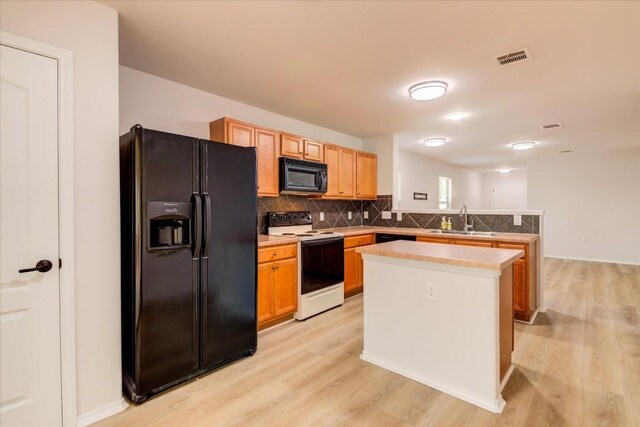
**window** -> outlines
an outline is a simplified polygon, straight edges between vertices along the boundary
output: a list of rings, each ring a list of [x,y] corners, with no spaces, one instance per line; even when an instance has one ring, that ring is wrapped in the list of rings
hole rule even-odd
[[[439,209],[451,209],[451,178],[445,177],[439,177],[439,196],[438,200],[439,204]]]

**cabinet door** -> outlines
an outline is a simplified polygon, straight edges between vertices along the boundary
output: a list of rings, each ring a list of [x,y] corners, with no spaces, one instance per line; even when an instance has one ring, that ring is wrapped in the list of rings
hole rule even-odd
[[[356,155],[357,160],[356,165],[356,194],[357,198],[376,198],[377,194],[377,156],[367,153],[357,152]]]
[[[273,313],[276,317],[295,312],[297,308],[298,285],[297,282],[297,260],[296,258],[274,262],[273,279]]]
[[[524,258],[517,259],[513,266],[513,289],[514,311],[522,313],[527,313],[527,300],[526,277],[526,262]]]
[[[364,265],[363,261],[362,254],[358,253],[356,253],[357,257],[357,262],[358,282],[358,286],[359,288],[363,288],[364,282]]]
[[[345,294],[360,287],[361,286],[360,281],[361,273],[359,273],[359,266],[358,259],[359,255],[354,248],[344,250],[344,288]]]
[[[235,145],[247,147],[251,147],[255,146],[255,142],[254,138],[255,134],[255,128],[236,122],[228,120],[226,124],[227,128],[227,143]]]
[[[322,162],[323,160],[323,144],[321,143],[309,140],[304,140],[304,156],[305,160],[315,161]]]
[[[454,244],[459,245],[469,246],[482,247],[493,247],[493,242],[489,241],[485,241],[465,240],[456,240],[455,239]]]
[[[258,275],[257,307],[257,320],[258,324],[265,322],[274,317],[272,307],[272,294],[271,296],[272,288],[271,283],[272,279],[273,263],[258,264]]]
[[[278,153],[277,149],[278,133],[258,128],[255,131],[255,139],[257,151],[258,193],[259,196],[279,196],[278,167]]]
[[[303,158],[303,142],[302,138],[293,135],[283,134],[281,136],[281,155],[283,156],[295,158]]]
[[[355,190],[356,184],[355,180],[356,158],[354,150],[344,149],[340,149],[340,160],[339,183],[339,196],[346,198],[355,198]]]
[[[323,195],[326,197],[336,197],[340,196],[339,190],[340,176],[340,149],[334,146],[326,145],[324,147],[324,159],[327,165],[327,175],[328,175],[327,192]]]

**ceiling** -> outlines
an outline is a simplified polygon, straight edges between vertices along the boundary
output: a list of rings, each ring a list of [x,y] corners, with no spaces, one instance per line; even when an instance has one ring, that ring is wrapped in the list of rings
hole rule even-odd
[[[640,2],[387,2],[377,1],[333,2],[115,1],[100,1],[120,13],[120,61],[123,65],[278,113],[362,138],[392,133],[397,134],[401,148],[484,172],[499,167],[523,167],[529,157],[556,155],[562,150],[585,152],[640,147]],[[431,101],[415,102],[406,95],[409,85],[431,79],[448,81],[450,88],[444,97]],[[534,59],[499,67],[493,57],[527,46]],[[449,142],[440,148],[426,148],[418,141],[430,136],[445,136]],[[527,152],[514,152],[508,145],[522,140],[538,141],[537,147]],[[469,112],[468,118],[455,122],[443,118],[446,114],[457,111]],[[540,125],[561,121],[562,129],[541,130]]]

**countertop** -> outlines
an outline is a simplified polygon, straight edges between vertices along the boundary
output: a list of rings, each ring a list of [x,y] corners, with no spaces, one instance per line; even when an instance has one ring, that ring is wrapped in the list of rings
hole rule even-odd
[[[386,243],[357,247],[356,252],[364,254],[428,262],[465,267],[487,269],[501,271],[525,254],[522,250],[517,250],[476,247],[407,241],[393,241]]]
[[[450,233],[430,233],[429,229],[411,228],[389,227],[359,226],[354,227],[346,227],[342,228],[322,229],[325,231],[331,231],[344,234],[346,236],[373,233],[385,233],[422,236],[421,235],[444,238],[449,237],[459,239],[486,240],[493,240],[509,242],[526,243],[530,243],[538,240],[539,235],[535,234],[517,233],[499,233],[493,236],[479,235],[470,235]]]
[[[289,244],[298,242],[298,238],[294,236],[289,237],[287,236],[276,236],[262,235],[258,235],[258,247],[265,247],[289,243]]]
[[[515,233],[500,233],[494,236],[478,235],[470,235],[450,233],[443,234],[435,233],[430,233],[428,229],[389,227],[358,226],[351,227],[324,229],[322,231],[331,231],[344,234],[346,237],[363,234],[378,233],[385,233],[422,236],[421,235],[445,238],[448,237],[458,239],[485,240],[521,243],[527,244],[538,240],[539,236],[535,234]],[[294,236],[288,237],[278,236],[258,235],[258,246],[263,247],[289,243],[296,243],[299,239]]]

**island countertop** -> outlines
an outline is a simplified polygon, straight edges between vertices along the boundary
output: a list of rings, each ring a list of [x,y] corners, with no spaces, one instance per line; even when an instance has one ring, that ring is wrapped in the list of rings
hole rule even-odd
[[[393,241],[386,243],[357,247],[355,251],[365,255],[372,255],[436,263],[463,267],[487,269],[500,271],[511,264],[524,255],[524,251],[518,250],[477,247],[406,241]]]

